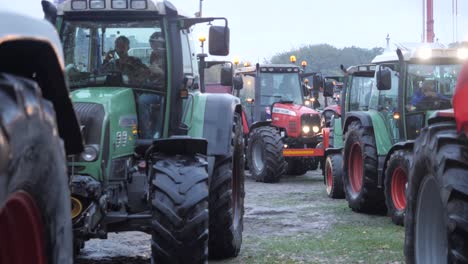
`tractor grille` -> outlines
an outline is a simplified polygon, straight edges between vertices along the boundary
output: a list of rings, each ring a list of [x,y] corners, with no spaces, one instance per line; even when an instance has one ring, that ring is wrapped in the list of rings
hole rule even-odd
[[[103,106],[101,104],[89,103],[75,103],[74,108],[78,118],[80,125],[82,134],[85,144],[100,144],[101,135],[105,113]]]
[[[297,133],[297,123],[294,121],[290,121],[289,124],[289,132],[292,133]]]
[[[305,126],[306,125],[310,127],[311,129],[313,126],[317,126],[320,127],[321,122],[320,118],[321,119],[319,114],[305,114],[301,115],[301,126]],[[314,134],[315,133],[310,133],[310,135]]]

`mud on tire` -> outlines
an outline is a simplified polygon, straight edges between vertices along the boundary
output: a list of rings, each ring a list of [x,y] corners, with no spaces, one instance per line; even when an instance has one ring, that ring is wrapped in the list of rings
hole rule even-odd
[[[249,138],[247,157],[249,169],[255,180],[259,182],[272,183],[278,182],[280,180],[281,176],[285,174],[287,168],[287,164],[282,153],[284,145],[278,132],[274,127],[260,127],[253,130]]]
[[[41,263],[41,259],[53,264],[69,263],[73,261],[70,197],[63,144],[58,134],[54,110],[50,102],[42,98],[40,89],[36,83],[31,80],[8,74],[0,73],[0,231],[1,235],[0,244],[0,263],[17,263],[18,259],[10,259],[17,257],[22,259],[23,263]],[[12,213],[17,216],[11,206],[13,202],[13,197],[25,197],[36,210],[38,217],[37,221],[39,228],[39,236],[23,232],[36,223],[25,223],[24,219],[11,219]],[[29,250],[42,243],[44,250],[37,255]],[[11,242],[16,240],[21,242],[21,246]]]
[[[213,259],[221,259],[235,257],[239,254],[242,242],[244,203],[245,192],[244,187],[244,144],[243,129],[240,116],[239,114],[235,114],[233,122],[232,139],[232,155],[225,157],[219,157],[216,162],[210,186],[209,212],[210,216],[209,233],[209,257]]]
[[[332,154],[327,157],[325,164],[325,178],[326,190],[328,197],[332,198],[339,199],[345,198],[345,195],[343,187],[343,175],[342,166],[343,160],[341,154]]]
[[[359,121],[352,121],[345,136],[344,153],[344,162],[343,171],[345,174],[343,178],[344,182],[346,199],[350,208],[357,212],[378,213],[383,213],[386,209],[383,191],[378,188],[378,172],[377,168],[378,164],[378,159],[374,136],[372,128],[363,127]]]
[[[391,218],[393,223],[399,225],[403,225],[406,205],[406,198],[405,194],[406,190],[406,184],[408,179],[409,171],[412,160],[411,153],[406,150],[396,150],[390,157],[387,163],[385,172],[384,187],[385,198],[388,214]]]
[[[432,125],[423,129],[415,142],[412,168],[411,166],[407,196],[407,209],[405,217],[405,254],[407,263],[468,263],[468,187],[468,140],[464,135],[458,136],[455,123],[446,122]]]
[[[152,232],[152,260],[156,263],[205,263],[208,258],[208,222],[209,218],[208,207],[208,176],[205,159],[197,156],[158,156],[153,168],[152,183],[152,205],[153,209]]]

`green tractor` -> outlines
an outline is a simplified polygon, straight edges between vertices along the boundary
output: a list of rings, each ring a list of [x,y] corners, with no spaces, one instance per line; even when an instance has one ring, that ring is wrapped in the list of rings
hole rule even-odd
[[[340,98],[337,109],[326,109],[322,114],[322,118],[328,116],[327,120],[329,132],[323,135],[329,135],[328,141],[330,146],[325,150],[325,155],[321,163],[327,195],[331,198],[340,199],[345,197],[343,185],[343,171],[342,173],[343,160],[342,153],[344,144],[343,139],[343,124],[342,120],[349,112],[360,111],[367,111],[369,106],[370,95],[374,81],[375,69],[375,65],[369,64],[350,66],[346,70],[342,65],[341,68],[345,75],[343,87],[339,96]]]
[[[462,60],[457,54],[457,50],[440,47],[435,44],[431,46],[418,44],[412,47],[408,45],[398,47],[397,52],[388,52],[378,56],[371,62],[377,65],[369,103],[369,109],[365,111],[352,111],[347,113],[344,120],[343,132],[345,137],[343,155],[344,188],[349,207],[356,211],[363,212],[387,212],[394,223],[402,225],[406,207],[406,190],[409,169],[412,163],[412,152],[414,139],[427,124],[428,117],[436,110],[451,108],[451,101]]]
[[[73,103],[84,139],[84,152],[67,158],[70,180],[75,253],[79,251],[90,238],[106,239],[109,232],[142,231],[151,234],[152,261],[159,263],[204,263],[209,258],[225,258],[238,256],[242,240],[244,204],[244,145],[240,100],[229,94],[208,94],[200,92],[199,79],[203,80],[203,71],[198,72],[198,63],[191,40],[191,26],[200,23],[211,23],[216,20],[224,21],[224,26],[211,25],[209,35],[209,50],[212,55],[227,55],[229,51],[229,31],[226,18],[186,18],[169,1],[155,2],[148,0],[68,0],[48,10],[48,16],[57,27],[63,44],[66,70]]]

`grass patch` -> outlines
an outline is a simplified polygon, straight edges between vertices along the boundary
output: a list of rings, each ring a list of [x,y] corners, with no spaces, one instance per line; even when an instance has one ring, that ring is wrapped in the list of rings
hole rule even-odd
[[[386,217],[376,217],[375,221],[359,221],[351,222],[347,225],[341,224],[334,225],[332,228],[317,235],[312,234],[292,236],[285,236],[258,237],[246,236],[242,255],[239,259],[235,260],[231,263],[393,263],[403,262],[404,258],[403,252],[404,230],[402,227],[391,224]]]

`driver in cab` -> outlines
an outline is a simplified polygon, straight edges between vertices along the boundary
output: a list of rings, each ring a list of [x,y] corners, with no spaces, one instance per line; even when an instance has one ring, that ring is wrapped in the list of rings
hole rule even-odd
[[[438,108],[436,104],[441,101],[450,102],[450,98],[447,97],[435,91],[434,86],[434,82],[425,80],[423,83],[421,88],[414,92],[413,96],[410,103],[407,107],[410,112],[417,109],[427,109]]]
[[[122,73],[127,75],[131,80],[137,78],[143,77],[142,74],[146,74],[149,68],[139,59],[135,57],[128,55],[128,51],[130,47],[130,42],[128,38],[124,36],[119,36],[115,41],[115,50],[108,51],[105,58],[103,61],[102,70],[105,71],[118,71]],[[117,54],[118,58],[114,55]]]

